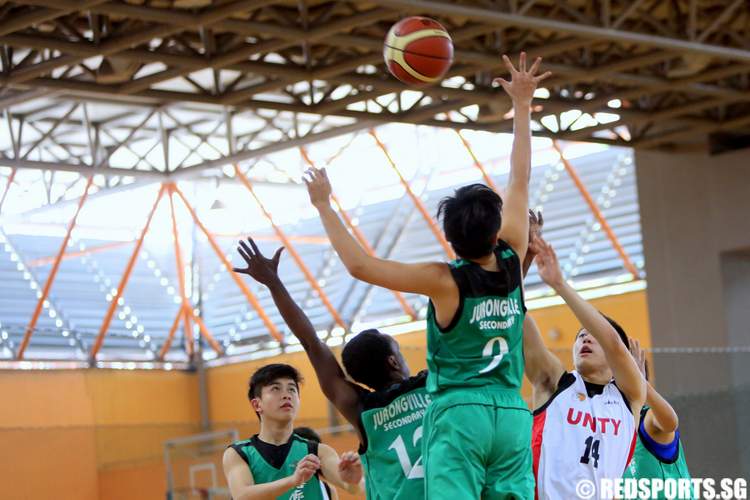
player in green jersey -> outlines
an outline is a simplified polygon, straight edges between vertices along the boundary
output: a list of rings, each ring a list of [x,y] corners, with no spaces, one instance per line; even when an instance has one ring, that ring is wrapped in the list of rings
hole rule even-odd
[[[349,381],[330,348],[319,337],[306,315],[291,297],[277,273],[282,247],[269,259],[263,256],[252,239],[241,243],[238,250],[248,266],[234,270],[248,275],[268,287],[276,305],[293,334],[299,339],[315,370],[320,385],[325,395],[354,428],[360,440],[359,451],[366,475],[366,491],[368,500],[405,500],[418,499],[424,497],[424,477],[421,455],[422,418],[429,400],[426,390],[426,372],[410,377],[409,369],[394,339],[375,330],[369,330],[359,333],[345,345],[342,354],[343,364],[350,377],[361,386]]]
[[[636,339],[630,339],[630,350],[647,382],[646,402],[640,414],[640,422],[635,450],[631,461],[624,474],[624,478],[673,479],[691,479],[687,465],[684,450],[680,438],[678,415],[672,407],[654,388],[649,382],[649,374],[645,352]],[[682,500],[692,500],[696,496],[681,494],[675,497]],[[657,498],[661,500],[667,498],[662,490]]]
[[[427,321],[428,367],[428,388],[432,401],[426,412],[422,432],[412,438],[422,440],[426,495],[428,499],[499,498],[533,498],[532,460],[529,445],[531,437],[531,415],[519,392],[523,375],[522,326],[525,311],[521,286],[521,267],[528,245],[528,191],[531,149],[530,114],[532,100],[537,84],[550,74],[537,75],[541,59],[526,68],[526,55],[522,52],[517,70],[506,56],[504,61],[512,76],[511,81],[498,80],[512,100],[514,112],[514,136],[508,185],[503,200],[487,186],[476,184],[463,187],[442,202],[439,212],[447,239],[459,258],[453,262],[404,263],[385,260],[369,255],[348,232],[330,204],[331,187],[325,170],[309,170],[305,180],[312,203],[318,211],[331,243],[352,276],[372,284],[395,290],[425,295],[430,298]]]
[[[287,364],[271,364],[259,368],[251,377],[247,396],[260,421],[260,432],[252,438],[234,443],[226,449],[223,458],[223,468],[233,500],[267,499],[300,500],[327,500],[318,473],[331,483],[352,493],[359,492],[363,472],[357,455],[353,453],[344,454],[341,459],[333,448],[306,440],[293,433],[294,421],[300,404],[299,391],[300,376],[296,369]]]

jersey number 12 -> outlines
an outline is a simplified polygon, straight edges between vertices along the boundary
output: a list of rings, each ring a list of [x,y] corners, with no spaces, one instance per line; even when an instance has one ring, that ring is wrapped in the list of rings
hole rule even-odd
[[[412,465],[402,436],[400,434],[392,443],[388,449],[393,449],[396,453],[405,476],[408,479],[417,479],[424,478],[424,468],[421,463],[423,461],[421,455],[413,465]],[[412,437],[412,445],[416,447],[417,442],[419,442],[422,437],[423,427],[419,426],[415,431]]]

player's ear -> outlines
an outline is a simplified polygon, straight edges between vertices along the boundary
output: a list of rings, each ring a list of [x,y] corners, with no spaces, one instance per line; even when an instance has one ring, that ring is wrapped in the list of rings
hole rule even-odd
[[[250,400],[252,408],[253,407],[254,412],[260,413],[260,398],[254,398]]]
[[[387,359],[388,365],[390,369],[396,371],[400,371],[401,369],[401,365],[400,360],[399,360],[397,355],[393,354],[390,354]]]

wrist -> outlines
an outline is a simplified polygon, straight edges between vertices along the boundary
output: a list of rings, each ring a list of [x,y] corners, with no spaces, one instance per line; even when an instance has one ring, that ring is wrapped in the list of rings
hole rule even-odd
[[[320,201],[313,203],[313,206],[320,212],[324,211],[328,209],[331,209],[331,206],[330,199],[326,199],[325,201]]]
[[[562,278],[559,279],[552,282],[548,283],[550,287],[552,287],[554,291],[561,295],[567,290],[568,286],[567,282]]]
[[[283,485],[287,491],[289,489],[295,488],[298,486],[298,482],[296,478],[296,472],[291,475],[286,477],[283,481],[284,481]]]
[[[283,285],[278,275],[275,275],[269,279],[265,284],[267,288],[271,291],[279,290]]]
[[[515,112],[518,113],[523,112],[530,113],[532,99],[513,99],[513,107]]]

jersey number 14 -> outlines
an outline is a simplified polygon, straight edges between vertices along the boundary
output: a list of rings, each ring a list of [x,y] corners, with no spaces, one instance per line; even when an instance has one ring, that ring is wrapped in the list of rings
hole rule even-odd
[[[585,441],[586,447],[583,455],[580,459],[580,463],[589,464],[592,457],[594,460],[593,464],[594,468],[598,468],[598,461],[600,457],[599,450],[600,444],[600,440],[594,440],[593,436],[589,436]]]

